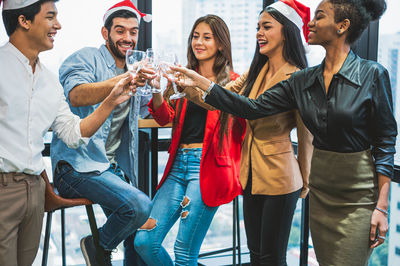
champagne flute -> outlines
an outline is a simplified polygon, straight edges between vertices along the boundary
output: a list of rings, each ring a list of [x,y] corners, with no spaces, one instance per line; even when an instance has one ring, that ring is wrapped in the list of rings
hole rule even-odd
[[[158,85],[154,86],[153,84],[151,92],[154,93],[163,93],[167,86],[168,80],[162,75],[163,71],[162,69],[163,65],[163,58],[164,52],[162,51],[154,54],[154,61],[153,66],[157,75],[155,79],[157,81]]]
[[[128,50],[126,53],[126,65],[129,72],[131,72],[134,77],[136,77],[137,74],[140,70],[142,66],[142,61],[145,57],[145,52],[136,50]],[[134,96],[134,94],[129,89],[129,92],[124,93],[125,95]]]
[[[153,48],[148,48],[146,51],[146,56],[145,60],[146,66],[149,66],[155,69],[156,68],[155,53]],[[142,96],[146,96],[151,95],[152,91],[152,86],[146,81],[145,86],[140,88],[141,89],[137,92]]]
[[[161,64],[160,62],[160,66],[161,70],[167,75],[170,80],[174,80],[175,78],[175,72],[169,67],[172,65],[178,65],[178,59],[176,54],[174,53],[166,53],[163,57],[166,62]],[[184,97],[186,94],[177,90],[177,86],[175,82],[172,82],[172,84],[174,92],[170,97],[171,100],[175,100]]]

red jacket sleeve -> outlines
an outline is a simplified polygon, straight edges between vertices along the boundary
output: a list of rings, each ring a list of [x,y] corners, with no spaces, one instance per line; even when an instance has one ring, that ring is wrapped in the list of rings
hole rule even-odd
[[[150,113],[158,124],[162,126],[163,126],[173,121],[173,120],[175,116],[175,110],[168,104],[164,101],[163,102],[161,106],[156,110],[154,110],[153,105],[153,100],[152,98],[148,104],[148,109]]]

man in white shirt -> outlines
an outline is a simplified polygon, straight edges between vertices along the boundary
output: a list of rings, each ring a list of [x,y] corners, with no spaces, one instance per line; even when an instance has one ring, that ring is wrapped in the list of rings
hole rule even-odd
[[[58,0],[4,0],[3,5],[3,20],[10,41],[0,48],[0,266],[23,266],[32,264],[37,252],[40,238],[42,220],[44,213],[44,195],[45,184],[40,175],[44,168],[43,159],[41,153],[44,147],[43,138],[49,128],[70,147],[76,148],[82,144],[87,143],[87,138],[93,135],[107,118],[115,107],[130,98],[126,91],[136,91],[131,76],[126,77],[116,84],[113,90],[92,114],[83,120],[71,112],[63,94],[63,90],[55,76],[40,63],[38,56],[40,52],[52,49],[55,35],[62,28],[57,19],[57,11],[54,2]]]

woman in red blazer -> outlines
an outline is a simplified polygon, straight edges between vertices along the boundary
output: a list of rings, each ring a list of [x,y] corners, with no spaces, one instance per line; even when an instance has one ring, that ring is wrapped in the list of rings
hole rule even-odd
[[[173,261],[162,246],[162,242],[172,226],[180,218],[179,230],[175,244],[175,265],[197,265],[197,261],[200,247],[218,206],[229,202],[242,192],[238,178],[240,161],[241,145],[244,136],[245,122],[214,109],[201,100],[202,93],[187,89],[185,97],[173,102],[168,101],[171,90],[167,90],[164,100],[161,94],[153,94],[153,98],[149,104],[149,111],[157,122],[161,125],[173,122],[172,138],[167,165],[153,202],[153,208],[149,219],[136,234],[135,241],[135,248],[147,265],[174,265]],[[195,23],[190,34],[188,42],[188,67],[195,70],[202,75],[220,84],[226,84],[239,76],[232,71],[231,47],[229,30],[222,19],[214,15],[208,15],[198,19]]]

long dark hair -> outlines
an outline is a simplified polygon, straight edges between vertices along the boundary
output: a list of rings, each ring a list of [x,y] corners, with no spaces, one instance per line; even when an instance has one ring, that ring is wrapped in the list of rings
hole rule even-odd
[[[307,60],[305,55],[305,51],[300,34],[302,34],[296,25],[275,9],[271,7],[267,7],[260,13],[265,12],[269,14],[282,25],[282,33],[285,39],[283,45],[283,57],[286,61],[295,66],[302,69],[307,67]],[[253,59],[249,69],[248,75],[244,85],[245,88],[242,94],[248,97],[250,93],[255,81],[261,70],[268,60],[267,56],[260,54],[259,45],[257,44]]]
[[[187,57],[188,61],[187,68],[194,70],[198,70],[199,62],[195,56],[192,47],[192,41],[195,29],[199,24],[203,22],[210,26],[216,43],[221,49],[218,49],[213,66],[213,71],[216,76],[216,83],[225,86],[230,80],[230,73],[233,69],[232,64],[230,33],[226,23],[218,16],[210,14],[201,17],[196,20],[193,26],[188,39]],[[219,141],[218,145],[221,152],[224,137],[228,136],[229,128],[229,114],[221,112],[219,118],[220,125],[219,136]],[[181,112],[183,101],[180,101],[179,105],[176,109],[176,114],[174,123],[177,123]]]

